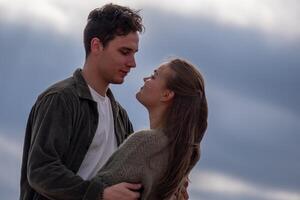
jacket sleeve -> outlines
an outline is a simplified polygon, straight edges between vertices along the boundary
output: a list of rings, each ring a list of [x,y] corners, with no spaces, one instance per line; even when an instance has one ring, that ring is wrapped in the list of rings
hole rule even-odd
[[[68,106],[64,97],[63,94],[51,94],[38,101],[34,108],[34,115],[32,121],[32,132],[31,142],[28,155],[27,170],[27,176],[30,186],[38,193],[52,200],[77,200],[82,199],[86,194],[87,189],[90,183],[89,181],[85,181],[64,165],[63,159],[67,151],[72,134],[72,112]],[[97,199],[98,191],[90,191],[89,199]],[[101,184],[96,185],[100,188]]]

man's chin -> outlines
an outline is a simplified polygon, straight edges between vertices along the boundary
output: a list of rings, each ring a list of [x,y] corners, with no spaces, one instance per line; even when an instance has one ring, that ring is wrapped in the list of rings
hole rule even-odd
[[[120,79],[118,80],[114,80],[110,83],[115,84],[120,84],[124,83],[124,79]]]

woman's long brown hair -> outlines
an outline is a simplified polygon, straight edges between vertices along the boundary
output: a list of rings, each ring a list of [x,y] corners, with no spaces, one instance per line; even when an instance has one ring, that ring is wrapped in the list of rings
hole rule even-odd
[[[201,74],[193,65],[182,59],[174,59],[167,63],[173,73],[168,77],[166,86],[175,93],[172,103],[167,112],[163,129],[170,141],[168,148],[170,152],[168,167],[163,177],[157,185],[159,199],[168,199],[176,190],[183,178],[189,173],[192,168],[200,158],[200,144],[207,127],[208,108],[205,93],[204,80]]]

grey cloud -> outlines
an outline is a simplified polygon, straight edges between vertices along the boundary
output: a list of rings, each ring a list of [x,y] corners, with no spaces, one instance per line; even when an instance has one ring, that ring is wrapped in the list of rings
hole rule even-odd
[[[2,129],[9,129],[12,127],[15,129],[24,129],[27,115],[38,94],[52,83],[71,75],[74,68],[78,67],[83,63],[82,50],[80,41],[74,41],[66,37],[62,37],[58,35],[53,31],[49,30],[32,30],[23,25],[1,25],[0,38],[1,47],[0,52],[0,84],[2,88],[0,102],[1,106],[0,121],[0,125]]]
[[[212,169],[233,175],[263,187],[268,186],[289,189],[297,191],[299,185],[300,175],[298,171],[300,164],[298,152],[298,144],[300,140],[300,126],[298,122],[300,118],[291,114],[290,112],[283,112],[280,107],[267,105],[254,99],[244,100],[235,96],[230,93],[226,95],[222,94],[218,95],[214,94],[210,90],[210,107],[209,128],[203,142],[202,160],[200,161],[199,168]]]
[[[286,44],[279,38],[272,37],[268,38],[259,32],[249,29],[243,29],[235,27],[223,26],[218,25],[204,19],[196,19],[179,17],[168,13],[158,15],[153,12],[145,13],[146,23],[150,35],[145,37],[144,46],[144,55],[149,61],[154,60],[161,59],[169,55],[176,55],[186,57],[196,64],[200,66],[201,70],[205,73],[208,84],[212,83],[222,85],[233,89],[244,95],[266,100],[284,106],[299,115],[300,110],[299,102],[300,100],[300,94],[296,91],[300,90],[300,79],[297,77],[300,72],[300,40]]]
[[[137,89],[136,77],[144,71],[143,66],[155,66],[169,56],[174,55],[185,57],[199,66],[205,75],[207,84],[210,110],[210,120],[208,132],[204,139],[202,159],[197,167],[213,169],[237,176],[256,184],[264,186],[268,185],[296,189],[300,184],[300,176],[299,172],[300,164],[297,147],[300,140],[299,135],[300,129],[295,120],[299,119],[300,113],[299,100],[300,102],[299,86],[300,62],[299,58],[300,42],[295,40],[294,44],[285,45],[278,40],[274,46],[270,43],[273,39],[266,38],[258,32],[217,25],[203,19],[182,18],[168,13],[160,13],[156,11],[145,11],[146,31],[141,37],[140,49],[137,58],[138,68],[128,78],[128,83],[121,86],[114,86],[115,93],[118,98],[127,109],[136,128],[147,126],[147,114],[144,108],[135,101],[134,94]],[[59,35],[51,30],[32,30],[22,25],[12,25],[2,24],[0,34],[0,84],[2,88],[0,102],[0,128],[24,130],[28,113],[38,94],[52,83],[71,75],[74,69],[83,64],[84,56],[81,38],[74,39]],[[255,105],[267,105],[276,111],[275,114],[282,115],[279,111],[283,110],[282,118],[273,118],[273,112],[256,115],[261,111],[250,110],[243,99],[247,99]],[[211,194],[199,193],[194,196],[195,200],[200,196],[206,199],[235,199]],[[237,99],[225,90],[221,94],[222,88],[228,89],[242,99]],[[227,117],[232,117],[236,124],[223,120]],[[234,118],[244,111],[250,113],[238,118]],[[212,86],[219,89],[215,91],[219,96],[214,94]],[[251,199],[251,197],[240,197],[244,200]],[[221,108],[225,106],[230,106],[227,110]],[[231,104],[225,104],[225,100],[231,102]],[[4,190],[1,181],[0,190]],[[23,132],[14,134],[22,135]]]

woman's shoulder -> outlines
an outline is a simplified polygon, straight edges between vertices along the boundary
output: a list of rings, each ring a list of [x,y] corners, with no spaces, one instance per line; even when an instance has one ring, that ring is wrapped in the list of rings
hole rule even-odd
[[[139,140],[144,141],[150,140],[153,141],[158,140],[167,139],[167,138],[162,130],[154,129],[143,129],[145,130],[140,130],[134,133],[129,137],[133,137],[131,138]]]
[[[133,143],[135,143],[139,145],[146,145],[150,144],[155,145],[155,144],[159,145],[167,143],[168,140],[163,131],[154,129],[144,129],[146,130],[141,130],[134,133],[129,136],[126,142]]]

